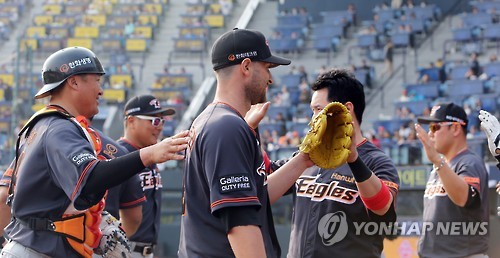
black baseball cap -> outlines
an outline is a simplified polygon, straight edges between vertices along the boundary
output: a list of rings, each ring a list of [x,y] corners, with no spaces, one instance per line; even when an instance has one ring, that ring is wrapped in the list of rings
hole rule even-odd
[[[435,105],[432,109],[429,117],[417,117],[418,122],[424,124],[428,124],[433,122],[437,123],[438,122],[460,122],[463,126],[467,125],[468,121],[467,116],[463,108],[453,103],[444,103]]]
[[[126,103],[125,108],[125,116],[136,115],[154,115],[161,114],[162,116],[166,116],[175,114],[175,110],[171,108],[161,108],[160,101],[155,98],[154,96],[150,95],[140,95],[132,98]]]
[[[291,61],[284,58],[272,55],[269,45],[264,35],[259,31],[236,28],[223,34],[214,43],[212,50],[212,62],[214,71],[223,68],[241,63],[245,58],[249,58],[253,61],[259,61],[274,64],[274,67],[280,65],[289,65]]]

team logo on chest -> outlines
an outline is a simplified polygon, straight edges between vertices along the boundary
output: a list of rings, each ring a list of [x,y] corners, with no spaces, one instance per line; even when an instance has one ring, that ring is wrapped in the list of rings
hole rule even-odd
[[[339,181],[332,181],[328,183],[320,183],[316,181],[319,176],[302,176],[296,181],[297,191],[297,196],[309,198],[313,201],[319,202],[325,200],[331,200],[347,204],[353,204],[356,200],[359,195],[358,191],[348,188],[339,185]]]
[[[155,170],[150,170],[140,173],[141,183],[143,190],[154,189],[158,190],[162,188],[161,176],[157,168],[153,169]]]

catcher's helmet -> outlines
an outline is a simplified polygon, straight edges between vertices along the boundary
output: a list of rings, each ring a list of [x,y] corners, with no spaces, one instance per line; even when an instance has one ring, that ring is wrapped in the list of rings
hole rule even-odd
[[[50,55],[43,64],[42,73],[42,77],[44,85],[35,96],[35,99],[42,98],[50,95],[50,91],[61,85],[68,78],[73,75],[80,74],[97,74],[104,75],[105,73],[100,61],[92,51],[83,47],[69,47],[58,51]]]

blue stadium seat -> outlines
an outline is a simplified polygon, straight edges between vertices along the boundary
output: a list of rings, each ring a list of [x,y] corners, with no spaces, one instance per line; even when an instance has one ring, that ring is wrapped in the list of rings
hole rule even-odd
[[[399,101],[394,103],[395,107],[398,108],[405,107],[409,109],[412,113],[418,116],[422,114],[425,109],[430,107],[430,101],[428,100],[414,100],[410,101],[406,101],[402,102]]]
[[[271,120],[272,121],[274,121],[279,113],[281,113],[286,121],[287,120],[288,120],[290,114],[289,113],[290,108],[286,106],[280,106],[272,105],[268,108],[267,115]]]
[[[333,50],[335,50],[335,44],[333,44],[333,40],[332,37],[327,36],[325,37],[314,37],[312,38],[313,42],[313,48],[319,52],[327,52]]]
[[[384,120],[379,120],[373,121],[373,129],[376,131],[379,126],[383,126],[389,133],[393,134],[394,131],[399,129],[401,126],[412,122],[412,120],[410,119],[402,119],[394,118],[396,119]]]
[[[287,39],[281,38],[283,39],[269,39],[268,41],[270,48],[277,52],[289,52],[293,51],[298,50],[298,48],[297,39]]]
[[[289,88],[298,86],[300,83],[300,79],[301,75],[297,74],[285,74],[287,75],[282,75],[280,79],[281,79],[281,85],[285,85]]]
[[[356,36],[357,40],[357,46],[360,47],[375,47],[377,44],[377,35],[373,34],[360,34]]]
[[[466,76],[465,76],[470,67],[469,65],[458,65],[453,67],[452,67],[450,71],[449,78],[453,80],[460,79],[466,79]]]
[[[500,24],[496,23],[498,24],[490,24],[484,27],[484,38],[491,40],[499,40],[500,38]]]
[[[447,96],[453,99],[458,98],[462,98],[473,95],[479,94],[483,94],[484,91],[483,86],[483,81],[479,80],[452,80],[447,82],[448,87],[447,90]]]
[[[424,68],[420,69],[419,74],[420,72],[419,77],[421,77],[424,75],[428,75],[431,82],[432,81],[439,81],[440,77],[439,78],[440,70],[440,69],[435,67],[433,68]]]
[[[273,31],[280,33],[280,34],[283,38],[290,39],[290,38],[293,32],[294,33],[301,37],[305,36],[304,35],[303,30],[304,27],[299,25],[291,25],[285,24],[287,25],[280,25],[276,27],[273,28]]]
[[[329,24],[314,24],[312,28],[312,36],[315,37],[342,37],[344,32],[343,30],[344,30],[342,26],[333,26]]]
[[[468,28],[458,28],[460,29],[455,29],[452,31],[453,35],[453,40],[461,42],[464,41],[470,41],[472,38],[472,34],[470,29]]]
[[[463,21],[465,26],[469,28],[476,27],[476,26],[483,27],[484,25],[491,24],[492,22],[492,18],[490,14],[486,13],[482,13],[478,14],[469,14],[465,15],[462,19]]]
[[[493,63],[488,63],[483,65],[483,72],[487,74],[488,76],[489,77],[498,76],[496,77],[500,76],[500,62],[495,62]]]
[[[421,84],[415,84],[407,85],[406,88],[407,92],[414,92],[418,95],[420,95],[426,98],[429,98],[433,99],[438,97],[439,95],[439,89],[440,83],[438,82],[429,82],[431,83]]]
[[[303,15],[279,15],[277,18],[279,26],[280,25],[289,25],[306,26],[308,21],[308,17]]]
[[[406,47],[410,45],[410,33],[406,32],[399,32],[391,35],[391,38],[393,42],[396,47]]]
[[[393,9],[388,9],[386,10],[379,10],[379,11],[375,13],[378,14],[379,18],[380,19],[378,20],[383,22],[393,20],[395,17],[395,10]]]

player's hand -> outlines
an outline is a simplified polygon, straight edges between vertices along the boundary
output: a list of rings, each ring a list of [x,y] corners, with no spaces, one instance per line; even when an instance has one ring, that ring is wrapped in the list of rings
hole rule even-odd
[[[254,129],[257,128],[262,119],[264,118],[270,105],[270,101],[265,103],[259,103],[251,106],[250,110],[246,113],[245,118],[245,120],[250,127]]]
[[[416,135],[421,142],[424,148],[424,149],[429,161],[433,164],[439,164],[441,161],[441,156],[437,151],[434,146],[433,142],[430,138],[427,133],[420,125],[421,124],[415,124]]]
[[[185,130],[171,137],[166,138],[158,143],[154,145],[144,148],[140,150],[141,159],[144,165],[148,166],[154,163],[161,163],[170,160],[182,160],[185,156],[182,152],[187,149],[188,145],[192,138],[189,135],[189,131]]]
[[[478,117],[481,121],[480,125],[482,129],[485,133],[488,139],[488,143],[489,149],[491,153],[494,157],[499,158],[500,156],[500,124],[497,118],[486,111],[482,110],[481,109]]]
[[[356,132],[355,128],[353,134],[352,132],[351,140],[351,144],[349,149],[350,151],[349,155],[347,159],[347,162],[350,163],[355,162],[358,157],[357,147],[358,137],[356,133]],[[354,123],[352,123],[353,125],[354,128]]]

